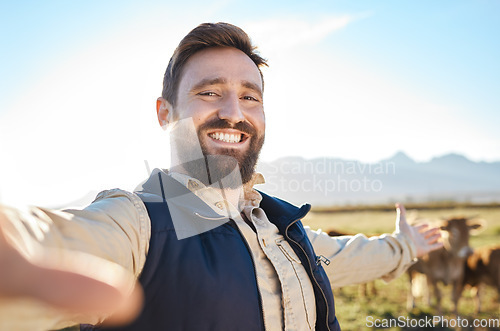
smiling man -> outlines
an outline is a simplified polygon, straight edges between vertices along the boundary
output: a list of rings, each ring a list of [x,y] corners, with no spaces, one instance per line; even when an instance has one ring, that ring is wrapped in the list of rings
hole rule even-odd
[[[205,38],[204,42],[209,43],[208,37],[193,30],[192,35],[186,37],[171,61],[166,71],[162,96],[157,102],[158,119],[161,125],[184,119],[192,119],[197,135],[184,135],[173,144],[172,158],[174,163],[182,165],[195,178],[205,178],[204,174],[205,168],[203,163],[201,169],[188,162],[195,159],[200,145],[202,155],[220,155],[232,157],[234,161],[222,156],[218,165],[213,167],[211,176],[213,181],[219,180],[215,175],[224,177],[239,165],[243,185],[252,178],[260,151],[264,142],[265,128],[265,118],[263,104],[263,80],[259,66],[264,65],[266,61],[255,53],[247,37],[240,35],[242,49],[224,46],[229,40],[212,40],[213,46],[198,51],[199,38]]]
[[[0,271],[36,259],[33,247],[47,256],[54,256],[49,268],[70,271],[45,280],[55,292],[69,290],[59,285],[61,279],[77,288],[85,281],[96,302],[109,299],[98,276],[94,285],[88,268],[84,280],[74,276],[87,255],[99,260],[98,268],[90,268],[90,273],[109,276],[118,266],[135,276],[120,282],[104,282],[122,294],[138,280],[144,291],[144,306],[138,318],[123,330],[339,330],[331,287],[360,283],[379,278],[390,280],[402,274],[415,258],[440,247],[438,229],[408,226],[403,206],[398,206],[395,233],[369,239],[363,236],[332,238],[320,231],[314,231],[302,225],[301,220],[311,208],[307,204],[299,208],[255,189],[254,185],[264,182],[262,176],[254,171],[265,137],[265,117],[263,103],[263,78],[260,68],[267,63],[258,54],[243,30],[230,23],[199,25],[182,40],[171,58],[165,75],[162,96],[157,101],[158,121],[170,134],[172,163],[169,169],[155,169],[149,178],[132,193],[117,189],[101,192],[93,203],[83,210],[55,211],[34,207],[28,215],[5,207],[0,210],[1,231],[11,240],[0,241],[0,252],[15,249],[26,253],[21,257],[13,253],[10,259],[0,257]],[[64,300],[59,300],[55,306],[50,297],[29,291],[14,291],[0,301],[0,321],[8,321],[19,330],[35,320],[42,329],[87,322],[94,325],[82,325],[82,329],[104,329],[100,322],[107,319],[111,311],[124,311],[121,304],[91,314],[92,306],[85,305],[88,294],[74,291],[83,301],[79,307],[85,315],[62,309]],[[16,295],[37,301],[36,305],[15,301]],[[17,288],[30,281],[29,276],[18,280]],[[79,252],[70,263],[62,256]],[[39,270],[33,267],[31,277],[40,277]],[[8,308],[9,314],[2,317],[3,308]],[[16,277],[3,278],[16,283]]]

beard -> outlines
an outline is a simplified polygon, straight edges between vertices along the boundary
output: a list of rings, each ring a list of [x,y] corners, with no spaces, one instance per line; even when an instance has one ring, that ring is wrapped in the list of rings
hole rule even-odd
[[[184,170],[188,175],[201,181],[204,185],[209,186],[219,182],[220,188],[236,188],[249,182],[252,178],[265,138],[264,134],[259,135],[255,129],[246,122],[239,122],[233,125],[223,119],[216,118],[203,124],[196,131],[195,139],[188,139],[190,135],[185,132],[181,135],[183,139],[179,139],[179,135],[174,141],[178,154],[182,153],[183,155],[178,155],[180,160],[186,160],[171,168],[172,171]],[[205,140],[208,131],[216,129],[228,129],[230,128],[238,130],[246,134],[250,140],[247,151],[241,151],[230,148],[219,149],[215,154],[210,152]],[[199,155],[200,147],[202,157],[192,157],[195,155]]]

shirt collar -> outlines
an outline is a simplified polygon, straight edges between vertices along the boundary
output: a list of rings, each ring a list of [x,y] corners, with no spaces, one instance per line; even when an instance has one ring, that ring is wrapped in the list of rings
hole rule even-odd
[[[262,198],[261,194],[253,188],[256,185],[265,183],[264,176],[260,173],[254,173],[250,181],[243,185],[240,195],[238,206],[234,206],[221,195],[218,190],[216,190],[211,187],[206,186],[199,180],[190,176],[176,172],[164,171],[170,176],[195,194],[206,203],[215,211],[219,213],[223,212],[227,210],[232,215],[236,209],[241,211],[247,207],[259,207]]]

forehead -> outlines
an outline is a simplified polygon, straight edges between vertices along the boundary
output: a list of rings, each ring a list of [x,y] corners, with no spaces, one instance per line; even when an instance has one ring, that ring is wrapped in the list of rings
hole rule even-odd
[[[468,233],[469,229],[467,225],[467,220],[463,218],[454,218],[447,221],[447,228],[448,228],[450,232],[459,233]]]
[[[179,86],[179,92],[185,91],[202,80],[207,79],[222,78],[229,84],[239,84],[246,81],[256,84],[262,91],[262,81],[260,73],[254,62],[244,53],[236,48],[228,47],[214,47],[202,50],[196,53],[189,58],[184,67]]]

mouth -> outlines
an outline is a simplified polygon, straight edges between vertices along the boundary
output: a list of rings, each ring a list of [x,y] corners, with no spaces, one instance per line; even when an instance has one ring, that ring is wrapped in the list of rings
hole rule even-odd
[[[250,136],[238,130],[232,129],[219,129],[208,132],[208,136],[215,142],[220,144],[237,146],[245,142]]]

